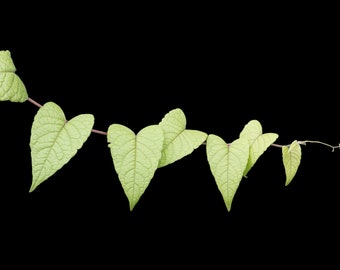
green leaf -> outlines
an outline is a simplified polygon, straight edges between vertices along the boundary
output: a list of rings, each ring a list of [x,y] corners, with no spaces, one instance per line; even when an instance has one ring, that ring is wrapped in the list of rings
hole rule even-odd
[[[162,128],[158,125],[154,125],[148,126],[139,131],[137,135],[129,128],[119,124],[111,124],[108,129],[107,134],[108,146],[109,146],[114,166],[125,193],[129,201],[130,210],[133,210],[140,198],[145,191],[154,175],[161,157],[161,153],[164,139]]]
[[[227,144],[223,139],[216,135],[211,134],[208,135],[206,148],[208,161],[212,173],[217,184],[218,188],[222,195],[228,211],[230,211],[233,199],[241,181],[246,167],[249,155],[249,144],[248,140],[241,138],[234,140],[231,144]]]
[[[287,186],[292,180],[295,176],[300,165],[302,153],[300,144],[295,140],[290,144],[289,148],[288,146],[283,146],[282,149],[282,154],[283,162],[285,170],[286,177],[285,186]]]
[[[244,172],[244,176],[246,177],[249,171],[254,165],[259,158],[267,149],[271,144],[275,142],[279,135],[275,133],[268,133],[262,134],[262,126],[258,120],[250,120],[244,127],[240,134],[239,138],[244,138],[248,140],[250,145],[248,162],[246,168]]]
[[[197,148],[205,141],[207,137],[207,133],[196,130],[186,129],[186,119],[184,114],[181,109],[177,108],[167,113],[159,124],[162,128],[164,133],[164,141],[162,155],[158,167],[163,167],[180,159],[190,154]]]
[[[11,53],[7,50],[2,50],[4,51],[0,51],[0,101],[23,102],[28,99],[28,95],[25,86],[20,78],[15,73],[16,69],[11,57]]]
[[[30,192],[36,189],[40,184],[51,176],[71,159],[82,146],[89,136],[91,132],[94,122],[94,116],[90,114],[85,114],[79,115],[67,121],[61,108],[56,104],[52,102],[47,102],[40,108],[34,118],[31,130],[30,146],[31,148],[32,168],[33,180],[30,188]]]

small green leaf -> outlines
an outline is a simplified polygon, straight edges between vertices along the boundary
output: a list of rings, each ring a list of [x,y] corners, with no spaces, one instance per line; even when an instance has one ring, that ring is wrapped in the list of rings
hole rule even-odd
[[[162,128],[164,133],[164,141],[162,155],[161,159],[159,163],[158,167],[163,167],[178,160],[191,153],[197,148],[205,141],[207,137],[207,133],[196,130],[186,129],[186,119],[184,114],[181,109],[177,108],[167,113],[159,124]]]
[[[289,148],[288,146],[283,146],[282,149],[282,154],[283,162],[285,170],[286,177],[285,186],[287,186],[292,180],[295,176],[300,165],[302,153],[300,144],[295,140],[290,144]]]
[[[278,137],[278,134],[274,133],[268,133],[262,134],[262,126],[258,120],[250,120],[244,127],[240,134],[239,138],[244,138],[248,140],[250,145],[249,154],[249,159],[246,168],[244,172],[244,176],[246,177],[249,171],[254,165],[258,159],[267,149]]]
[[[129,201],[130,209],[132,211],[140,198],[145,191],[154,175],[161,157],[161,153],[164,139],[162,128],[158,125],[153,125],[143,128],[137,135],[129,128],[119,124],[111,124],[108,129],[107,134],[108,143],[116,172],[126,195]]]
[[[246,167],[249,155],[249,141],[243,138],[238,138],[228,145],[223,139],[216,135],[210,134],[207,139],[206,151],[209,165],[218,187],[218,188],[222,195],[228,211],[230,211],[233,199],[241,181]]]
[[[28,95],[25,86],[20,78],[15,73],[16,69],[11,57],[11,53],[7,50],[2,50],[4,51],[0,51],[0,101],[23,102],[28,99]]]
[[[61,108],[56,104],[52,102],[47,102],[40,108],[34,118],[31,130],[30,146],[31,150],[33,180],[30,188],[30,192],[36,189],[40,184],[51,176],[71,159],[82,146],[89,136],[91,132],[94,122],[94,117],[90,114],[85,114],[79,115],[68,121],[67,121]]]

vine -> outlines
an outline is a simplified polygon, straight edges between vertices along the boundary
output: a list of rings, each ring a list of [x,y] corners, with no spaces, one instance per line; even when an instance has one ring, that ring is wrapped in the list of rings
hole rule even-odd
[[[232,201],[242,179],[246,177],[259,158],[270,146],[282,148],[282,160],[286,177],[285,186],[289,185],[295,176],[301,161],[301,146],[310,143],[315,143],[330,147],[334,152],[340,145],[335,146],[319,141],[304,140],[304,141],[293,140],[290,144],[282,145],[274,143],[280,135],[272,132],[263,133],[262,126],[258,120],[253,119],[246,124],[234,141],[227,143],[220,136],[186,128],[186,118],[184,112],[179,108],[173,109],[161,118],[158,124],[146,126],[136,134],[129,128],[120,124],[111,124],[105,132],[93,128],[95,119],[92,114],[80,114],[68,120],[60,106],[51,101],[41,104],[29,97],[25,85],[16,73],[16,68],[11,57],[10,51],[4,49],[0,54],[0,101],[20,102],[22,103],[27,101],[38,107],[38,111],[34,117],[32,125],[30,139],[32,178],[31,186],[28,192],[32,192],[40,185],[70,161],[87,140],[91,133],[95,133],[106,136],[114,167],[129,203],[130,211],[132,211],[147,188],[157,169],[161,168],[177,161],[190,154],[201,145],[205,145],[207,160],[212,174],[225,203],[227,211],[231,210]]]

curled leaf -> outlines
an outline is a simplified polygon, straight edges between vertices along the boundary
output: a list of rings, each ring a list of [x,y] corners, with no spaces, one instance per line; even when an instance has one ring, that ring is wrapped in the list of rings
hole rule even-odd
[[[250,145],[249,153],[249,157],[248,161],[247,166],[244,172],[245,177],[249,171],[254,165],[259,158],[267,149],[278,137],[278,134],[274,133],[262,133],[262,126],[258,120],[250,120],[244,127],[240,134],[239,138],[244,138],[248,140]]]
[[[178,160],[191,153],[205,141],[207,137],[207,133],[200,131],[196,130],[186,129],[186,119],[184,114],[181,109],[177,108],[167,113],[159,124],[162,128],[164,133],[164,142],[163,146],[162,155],[158,166],[163,167]]]
[[[282,149],[282,156],[286,177],[285,186],[287,186],[292,180],[295,176],[297,172],[299,165],[300,167],[302,153],[300,144],[295,140],[290,144],[289,148],[288,146],[283,146]]]

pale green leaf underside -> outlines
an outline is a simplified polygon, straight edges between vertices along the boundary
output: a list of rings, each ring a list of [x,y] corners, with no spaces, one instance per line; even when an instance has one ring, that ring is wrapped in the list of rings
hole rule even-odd
[[[257,120],[251,120],[246,124],[240,133],[239,137],[241,137],[246,138],[249,142],[251,144],[256,140],[258,136],[262,134],[262,127],[259,121]]]
[[[249,155],[249,141],[243,138],[238,138],[228,145],[223,139],[216,135],[210,134],[207,139],[206,149],[208,162],[213,176],[222,195],[228,211],[230,211],[233,199],[241,181],[246,167]]]
[[[16,70],[16,68],[11,57],[11,54],[9,50],[1,50],[0,53],[0,72],[13,72],[13,74]]]
[[[34,118],[31,130],[30,146],[31,150],[32,168],[32,175],[33,177],[30,192],[34,190],[44,181],[54,174],[58,170],[64,166],[73,157],[90,135],[94,122],[94,116],[90,114],[81,114],[67,121],[61,108],[56,104],[52,102],[47,102],[40,108]]]
[[[113,124],[109,126],[107,133],[108,146],[109,146],[114,166],[125,193],[129,201],[130,209],[131,211],[133,209],[148,186],[158,166],[159,161],[161,157],[161,153],[164,140],[164,137],[162,129],[159,125],[153,125],[143,128],[137,135],[129,128],[119,124]]]
[[[16,69],[11,57],[10,51],[0,51],[0,101],[23,102],[27,100],[28,96],[26,88],[19,76],[15,73]]]
[[[274,133],[262,133],[262,126],[258,120],[250,120],[244,127],[240,134],[239,138],[244,138],[248,140],[250,145],[249,152],[249,157],[248,162],[246,168],[244,172],[244,176],[248,176],[247,175],[249,171],[254,165],[259,158],[267,149],[278,137],[278,134]]]
[[[164,133],[164,140],[162,154],[158,167],[163,167],[176,161],[190,154],[197,148],[205,141],[207,137],[207,133],[195,130],[186,129],[186,119],[184,114],[182,110],[177,108],[167,113],[159,124],[162,128]]]
[[[282,149],[282,154],[283,162],[285,170],[286,177],[285,186],[287,186],[292,180],[295,176],[300,165],[302,153],[300,144],[295,140],[292,143],[289,147],[287,146],[283,146]]]

